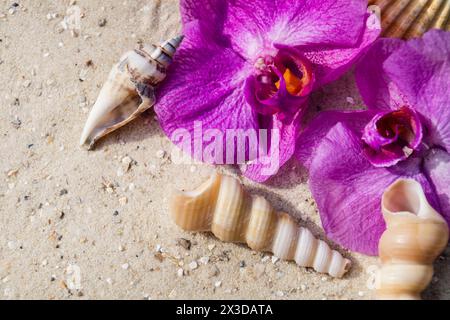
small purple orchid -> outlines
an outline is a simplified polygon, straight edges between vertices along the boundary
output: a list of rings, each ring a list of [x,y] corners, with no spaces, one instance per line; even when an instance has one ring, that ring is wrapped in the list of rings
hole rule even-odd
[[[434,30],[424,35],[423,39],[416,39],[405,42],[394,39],[379,39],[356,68],[356,78],[359,89],[368,110],[355,112],[328,111],[318,115],[302,134],[304,148],[298,150],[297,154],[310,171],[310,187],[318,206],[324,228],[333,240],[349,249],[371,255],[376,255],[379,239],[385,228],[380,206],[382,192],[399,177],[413,178],[422,184],[430,204],[450,222],[450,33]]]
[[[240,167],[246,176],[256,181],[263,182],[277,171],[293,154],[302,116],[307,106],[308,95],[317,88],[336,79],[351,67],[352,63],[378,38],[380,30],[379,19],[367,12],[367,0],[303,0],[299,1],[249,0],[185,0],[180,2],[185,39],[171,68],[171,73],[159,91],[155,110],[165,133],[184,151],[198,159],[205,161],[203,153],[193,151],[199,144],[202,150],[209,150],[208,145],[213,142],[213,138],[195,134],[197,123],[201,122],[202,130],[212,129],[224,134],[229,129],[255,130],[268,129],[266,156],[275,148],[272,131],[277,130],[279,138],[277,154],[279,160],[275,171],[271,174],[265,174],[262,169],[265,164],[257,160],[264,155],[252,156],[247,150],[251,141],[246,146],[246,163]],[[175,136],[179,129],[185,129],[190,137],[189,144]],[[224,164],[229,155],[216,156],[212,162]],[[232,150],[224,143],[227,152],[236,153],[236,144]],[[255,144],[261,144],[263,140],[259,136]]]

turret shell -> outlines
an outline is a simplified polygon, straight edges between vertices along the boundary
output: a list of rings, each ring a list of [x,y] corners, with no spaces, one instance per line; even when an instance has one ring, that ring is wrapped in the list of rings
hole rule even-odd
[[[376,277],[376,283],[377,297],[381,299],[420,299],[420,294],[429,284],[433,275],[433,262],[446,247],[449,236],[448,225],[444,219],[428,202],[421,186],[417,181],[409,179],[399,179],[386,189],[382,197],[382,209],[387,228],[380,239],[379,248],[379,254],[382,265]]]
[[[421,36],[427,31],[434,28],[450,31],[450,0],[371,0],[369,3],[369,8],[373,8],[378,7],[381,14],[382,36],[408,39]]]
[[[331,249],[326,242],[315,238],[307,228],[299,226],[298,222],[286,213],[275,211],[266,199],[260,196],[248,194],[238,180],[230,176],[215,174],[209,180],[193,191],[186,192],[176,191],[171,203],[171,215],[176,224],[184,230],[193,231],[210,231],[222,241],[244,243],[254,250],[271,252],[276,256],[285,260],[294,260],[299,266],[312,267],[318,272],[327,273],[334,277],[342,277],[348,270],[350,266],[350,260],[346,259],[338,252]]]

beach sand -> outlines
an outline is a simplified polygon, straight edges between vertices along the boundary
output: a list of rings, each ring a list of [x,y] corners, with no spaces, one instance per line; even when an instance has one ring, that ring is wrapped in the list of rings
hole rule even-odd
[[[222,243],[209,234],[195,234],[183,232],[169,219],[168,200],[173,188],[190,188],[201,183],[215,168],[202,164],[177,165],[170,162],[171,143],[164,135],[152,111],[102,140],[92,152],[79,148],[78,141],[89,111],[112,66],[124,52],[136,46],[139,42],[156,43],[177,34],[181,28],[177,1],[54,1],[17,1],[20,7],[11,7],[12,1],[0,0],[0,142],[2,147],[0,168],[0,299],[322,299],[373,299],[374,293],[367,286],[367,268],[377,263],[377,259],[348,252],[329,242],[354,262],[351,271],[342,279],[334,279],[289,262],[277,261],[269,255],[253,252],[243,245]],[[242,181],[254,192],[266,196],[278,210],[285,211],[301,219],[319,238],[325,238],[315,204],[310,195],[305,170],[293,159],[274,179],[263,185]],[[349,73],[337,82],[315,93],[311,100],[311,112],[325,108],[345,108],[363,106],[353,82],[353,75]],[[448,299],[450,295],[449,249],[437,260],[435,277],[424,298]],[[81,14],[80,30],[65,30],[60,23],[78,8]],[[188,239],[192,244],[189,250],[179,244],[178,238]],[[237,171],[230,167],[219,167],[219,171],[237,175]]]

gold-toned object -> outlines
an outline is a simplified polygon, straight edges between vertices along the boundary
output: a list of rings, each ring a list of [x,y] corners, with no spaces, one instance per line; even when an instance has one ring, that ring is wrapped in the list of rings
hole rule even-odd
[[[90,149],[98,139],[130,122],[143,112],[154,105],[155,101],[154,91],[156,87],[166,76],[166,71],[172,60],[174,54],[184,38],[179,36],[166,41],[158,46],[143,45],[138,49],[125,53],[120,60],[120,62],[114,66],[110,73],[106,82],[102,88],[96,101],[89,115],[81,136],[80,145],[87,145]]]
[[[449,239],[449,231],[447,223],[442,216],[431,207],[419,182],[411,179],[399,179],[386,189],[382,197],[382,210],[387,228],[380,239],[379,248],[379,256],[381,260],[382,266],[378,271],[375,280],[376,295],[378,299],[420,299],[420,294],[428,285],[432,279],[433,273],[433,262],[446,247]]]
[[[382,37],[391,37],[409,39],[422,36],[427,31],[434,28],[450,31],[450,0],[370,0],[368,5],[378,7],[381,13]]]
[[[214,174],[209,180],[193,191],[182,192],[177,190],[171,202],[171,215],[176,224],[183,229],[189,231],[210,231],[222,241],[244,243],[254,250],[271,252],[280,259],[293,260],[300,266],[311,267],[318,272],[327,273],[334,277],[342,277],[347,271],[351,264],[350,260],[343,258],[339,252],[330,249],[327,243],[314,237],[308,229],[300,226],[292,217],[285,213],[277,212],[273,209],[266,199],[261,196],[248,194],[237,179],[226,175]]]

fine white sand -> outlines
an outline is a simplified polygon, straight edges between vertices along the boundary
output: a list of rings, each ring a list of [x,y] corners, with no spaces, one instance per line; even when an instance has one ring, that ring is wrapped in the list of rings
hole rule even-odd
[[[18,1],[20,7],[10,10],[12,1],[0,0],[0,138],[2,148],[0,166],[0,299],[107,299],[114,298],[137,299],[221,298],[238,299],[372,299],[374,294],[367,286],[367,268],[378,260],[338,249],[353,261],[353,267],[345,279],[334,279],[297,266],[293,263],[272,260],[241,245],[221,243],[209,234],[191,234],[179,230],[168,217],[168,200],[172,188],[190,188],[203,182],[213,168],[205,165],[175,165],[170,162],[171,143],[163,134],[152,111],[102,140],[94,151],[83,150],[77,144],[89,111],[111,67],[123,52],[135,47],[138,42],[157,42],[177,34],[180,29],[178,2],[169,0],[115,1],[75,1],[82,14],[80,35],[76,37],[60,26],[71,1]],[[277,176],[264,186],[242,180],[250,189],[267,197],[277,209],[288,212],[304,221],[318,237],[325,238],[316,207],[307,186],[307,174],[293,159]],[[314,94],[311,103],[311,109],[362,106],[361,100],[354,86],[352,73]],[[449,250],[437,261],[435,276],[425,298],[446,299],[450,297]],[[179,237],[192,241],[190,251],[176,243]],[[236,175],[236,170],[224,167],[219,169]],[[127,157],[132,159],[130,169],[126,168]],[[197,261],[198,267],[191,270],[190,263]],[[178,275],[180,267],[185,270],[182,278]],[[161,149],[167,153],[160,159]]]

